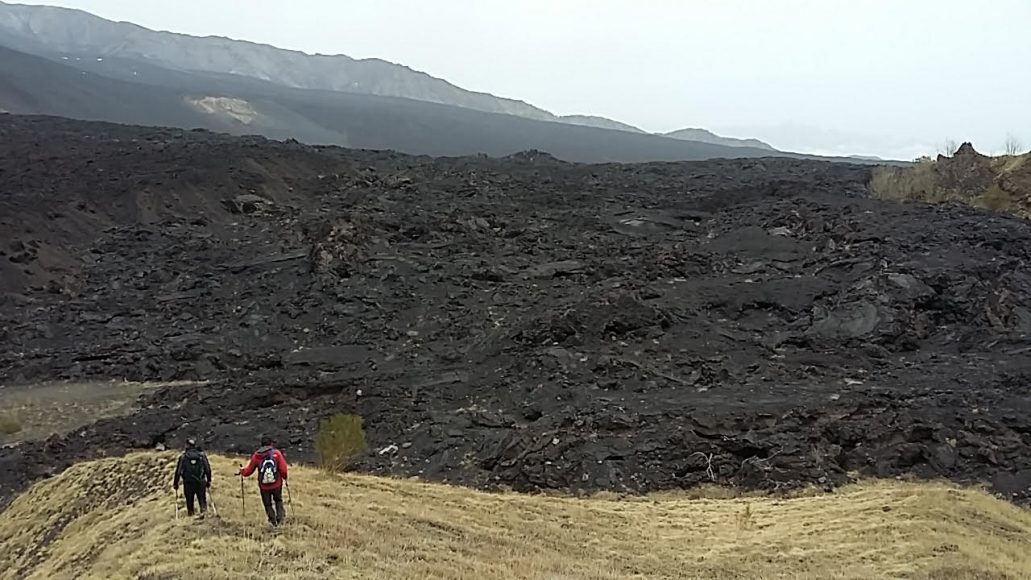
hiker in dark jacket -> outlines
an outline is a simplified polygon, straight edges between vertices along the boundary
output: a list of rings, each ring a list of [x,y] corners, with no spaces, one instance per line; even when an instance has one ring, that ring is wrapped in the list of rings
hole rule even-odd
[[[195,498],[198,500],[201,514],[205,514],[207,509],[207,488],[211,485],[212,474],[209,462],[206,456],[197,446],[193,438],[187,440],[185,451],[180,457],[177,464],[174,477],[174,488],[177,490],[182,480],[188,515],[192,517],[195,513],[194,505]]]
[[[263,505],[270,524],[277,526],[283,523],[286,515],[282,497],[282,488],[288,477],[288,467],[282,452],[275,448],[272,439],[266,436],[261,439],[261,447],[253,453],[249,463],[240,469],[239,476],[248,477],[257,470],[257,477]]]

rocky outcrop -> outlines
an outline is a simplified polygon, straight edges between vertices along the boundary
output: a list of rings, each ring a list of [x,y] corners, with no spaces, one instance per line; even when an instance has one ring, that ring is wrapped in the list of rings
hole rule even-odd
[[[992,161],[990,157],[977,152],[970,142],[964,142],[951,157],[939,154],[937,159],[936,170],[938,177],[938,182],[944,189],[961,192],[982,192],[986,190],[994,183],[995,173],[992,168]]]

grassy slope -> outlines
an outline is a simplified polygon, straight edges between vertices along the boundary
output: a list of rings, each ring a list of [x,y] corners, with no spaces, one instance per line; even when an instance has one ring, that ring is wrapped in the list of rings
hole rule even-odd
[[[293,471],[290,524],[277,534],[264,527],[254,482],[246,482],[247,516],[242,515],[234,459],[213,457],[219,518],[175,521],[170,476],[174,454],[144,454],[77,465],[58,477],[42,482],[14,502],[0,518],[0,578],[95,578],[509,578],[857,578],[994,579],[1031,577],[1031,513],[977,491],[957,489],[943,484],[868,483],[833,494],[785,499],[760,498],[700,499],[678,494],[619,500],[603,497],[580,499],[482,493],[448,486],[362,476],[331,476],[303,467]]]
[[[883,199],[932,203],[956,201],[987,209],[1011,213],[1020,217],[1031,219],[1031,161],[1031,152],[1019,155],[1005,155],[989,158],[988,165],[994,177],[993,182],[987,189],[976,191],[957,189],[942,181],[938,171],[938,163],[952,163],[952,160],[934,161],[929,159],[921,160],[907,167],[878,167],[873,171],[870,186],[874,194]]]

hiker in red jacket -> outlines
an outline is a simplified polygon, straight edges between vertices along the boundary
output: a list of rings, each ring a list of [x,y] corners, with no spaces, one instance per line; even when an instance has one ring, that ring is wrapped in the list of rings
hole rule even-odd
[[[282,452],[275,448],[271,437],[266,436],[261,439],[261,447],[255,451],[248,464],[240,469],[239,473],[240,477],[248,477],[256,470],[262,501],[269,521],[274,527],[282,524],[285,519],[285,511],[282,496],[282,487],[288,476],[288,467]]]

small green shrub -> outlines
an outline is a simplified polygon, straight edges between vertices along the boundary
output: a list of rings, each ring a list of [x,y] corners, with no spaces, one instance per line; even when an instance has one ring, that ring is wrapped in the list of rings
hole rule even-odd
[[[22,424],[16,417],[6,414],[2,414],[0,417],[0,434],[7,435],[12,435],[22,431]]]
[[[358,415],[348,414],[338,414],[326,418],[321,421],[315,444],[321,468],[334,472],[344,470],[356,456],[367,450],[362,418]]]

